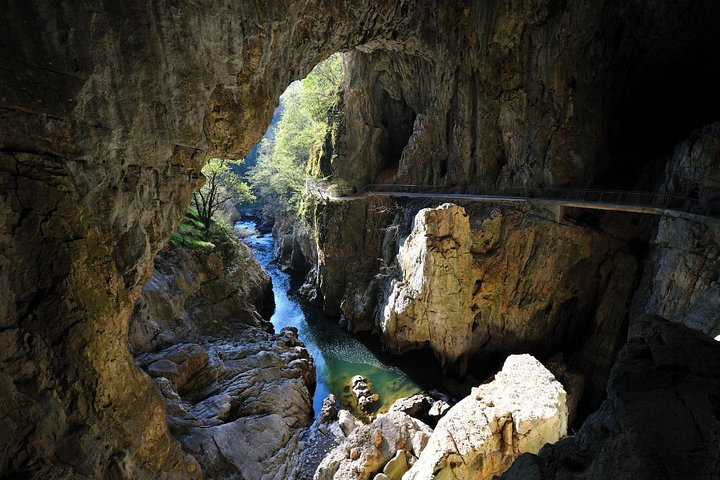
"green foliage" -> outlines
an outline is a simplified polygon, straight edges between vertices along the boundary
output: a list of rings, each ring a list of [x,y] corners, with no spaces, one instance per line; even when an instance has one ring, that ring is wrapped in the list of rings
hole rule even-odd
[[[232,200],[236,203],[250,203],[255,201],[255,197],[249,185],[244,182],[233,170],[243,163],[243,159],[234,160],[214,158],[209,160],[202,170],[206,178],[206,182],[200,190],[194,193],[193,202],[198,216],[206,231],[210,229],[213,217],[224,203]]]
[[[249,181],[261,199],[267,214],[272,217],[281,214],[300,215],[303,210],[307,166],[311,151],[318,149],[324,140],[328,127],[327,118],[328,112],[336,100],[343,78],[341,54],[338,53],[317,65],[309,75],[300,82],[292,84],[285,92],[282,99],[285,106],[282,116],[277,125],[274,143],[264,139],[259,146],[256,166],[251,169],[248,176]]]
[[[171,235],[167,247],[174,248],[186,248],[192,250],[207,252],[213,250],[218,252],[226,266],[230,264],[234,254],[238,241],[233,232],[232,227],[229,223],[220,221],[211,221],[210,229],[206,229],[204,224],[195,208],[191,207],[185,214],[176,232]]]

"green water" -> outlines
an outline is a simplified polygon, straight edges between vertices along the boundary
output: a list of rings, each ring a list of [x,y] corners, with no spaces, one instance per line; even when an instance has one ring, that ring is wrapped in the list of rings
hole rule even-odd
[[[369,379],[372,385],[373,391],[379,395],[380,400],[369,409],[371,414],[385,412],[395,400],[418,393],[421,389],[417,384],[402,374],[369,365],[346,361],[332,357],[326,360],[326,374],[329,380],[331,392],[335,394],[342,407],[351,410],[356,415],[364,416],[360,412],[349,385],[349,380],[356,375],[361,375]]]
[[[379,401],[372,406],[370,413],[381,413],[387,410],[395,400],[420,392],[423,388],[405,372],[413,369],[413,365],[406,365],[401,369],[398,365],[401,359],[381,353],[377,344],[370,348],[371,339],[366,338],[362,341],[351,335],[337,324],[337,320],[326,317],[316,308],[302,304],[295,294],[291,277],[274,263],[273,240],[270,234],[255,233],[255,222],[243,221],[236,224],[237,232],[252,249],[258,261],[272,278],[275,303],[275,310],[271,320],[277,331],[286,326],[296,327],[302,340],[315,361],[317,372],[317,384],[312,404],[317,415],[320,411],[322,402],[330,393],[334,394],[341,407],[362,418],[368,419],[358,408],[350,389],[350,379],[357,374],[368,378],[374,392],[379,395]],[[423,362],[414,362],[415,370],[421,368]],[[415,378],[423,377],[422,372],[416,372]]]

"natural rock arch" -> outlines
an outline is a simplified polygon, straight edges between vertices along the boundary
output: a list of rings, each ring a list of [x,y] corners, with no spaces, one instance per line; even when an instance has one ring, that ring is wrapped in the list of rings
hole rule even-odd
[[[198,465],[182,453],[167,431],[162,403],[149,380],[134,367],[126,345],[128,319],[141,285],[148,277],[154,254],[173,230],[199,179],[199,169],[208,154],[243,154],[259,138],[282,89],[332,52],[362,46],[365,52],[379,50],[376,61],[359,55],[355,68],[375,70],[383,91],[415,112],[413,132],[399,162],[397,178],[440,184],[550,183],[579,184],[590,180],[605,127],[603,90],[627,70],[614,64],[612,49],[631,40],[606,29],[661,2],[627,2],[615,13],[615,2],[563,2],[543,0],[515,8],[488,2],[421,0],[338,2],[333,0],[205,2],[128,1],[16,2],[1,0],[5,22],[0,38],[0,51],[7,62],[0,71],[0,391],[1,471],[29,476],[143,478],[200,476]],[[374,153],[364,160],[359,154],[384,127],[363,121],[377,115],[363,111],[363,100],[349,106],[348,128],[360,127],[359,141],[341,144],[347,160],[336,167],[338,176],[371,180],[373,169],[385,161]],[[694,9],[716,12],[717,5],[689,1],[655,10],[652,19]],[[672,42],[672,38],[656,39],[645,48],[658,49]],[[687,21],[704,23],[714,16],[702,14]],[[700,35],[682,44],[687,49],[705,38]],[[355,85],[359,97],[374,85]],[[650,20],[638,35],[655,27]]]

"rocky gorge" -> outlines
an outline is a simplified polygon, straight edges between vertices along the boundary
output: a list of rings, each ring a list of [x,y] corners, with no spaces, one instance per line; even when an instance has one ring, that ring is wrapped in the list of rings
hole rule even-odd
[[[257,311],[266,280],[251,262],[229,271],[214,258],[155,258],[181,220],[208,157],[243,156],[260,137],[281,91],[331,53],[345,51],[347,74],[333,136],[325,142],[318,172],[359,190],[368,184],[419,184],[440,188],[474,187],[486,192],[532,187],[637,189],[705,202],[717,200],[718,63],[720,7],[713,1],[606,0],[591,2],[544,0],[516,3],[485,1],[218,1],[196,2],[76,0],[68,2],[1,2],[0,135],[0,421],[0,473],[5,478],[225,478],[232,469],[246,478],[286,478],[296,462],[300,432],[313,422],[307,411],[313,364],[292,329],[272,334]],[[560,219],[548,202],[454,203],[369,197],[316,201],[305,224],[291,225],[285,247],[295,268],[310,271],[304,292],[352,331],[373,331],[391,353],[428,348],[449,377],[498,375],[445,413],[434,429],[399,411],[358,427],[343,413],[323,427],[340,443],[319,472],[356,471],[348,461],[364,460],[360,475],[392,478],[407,463],[406,475],[493,475],[510,466],[503,478],[716,478],[718,474],[717,356],[718,314],[718,219],[668,210],[657,216],[573,210]],[[484,391],[494,382],[518,385],[501,365],[529,352],[564,381],[563,393],[584,389],[577,433],[543,449],[518,447],[525,432],[512,408]],[[447,452],[439,440],[461,406],[493,414],[471,425],[493,442],[492,449],[469,442]],[[535,360],[527,359],[543,381],[538,388],[563,412],[559,383]],[[557,428],[544,438],[554,442],[564,435],[564,413],[548,417]],[[291,392],[291,404],[277,405],[273,388]],[[564,360],[556,370],[550,365],[559,352]]]

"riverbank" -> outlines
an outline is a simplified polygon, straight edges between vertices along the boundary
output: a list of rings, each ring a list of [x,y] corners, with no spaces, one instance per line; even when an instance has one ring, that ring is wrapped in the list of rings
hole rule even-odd
[[[438,388],[441,369],[427,352],[417,352],[404,356],[393,356],[384,352],[376,338],[369,334],[351,335],[338,324],[337,320],[326,315],[317,307],[303,302],[297,292],[302,283],[302,278],[282,269],[275,259],[274,239],[271,234],[258,232],[254,220],[236,222],[235,231],[252,250],[258,262],[272,280],[275,309],[270,320],[277,331],[288,326],[297,328],[299,337],[314,359],[317,375],[316,388],[313,398],[313,408],[317,415],[321,410],[323,401],[330,393],[336,396],[341,408],[349,410],[356,416],[362,417],[366,414],[359,409],[349,387],[352,377],[358,374],[368,378],[379,400],[370,411],[374,414],[387,411],[394,401],[423,391]]]

